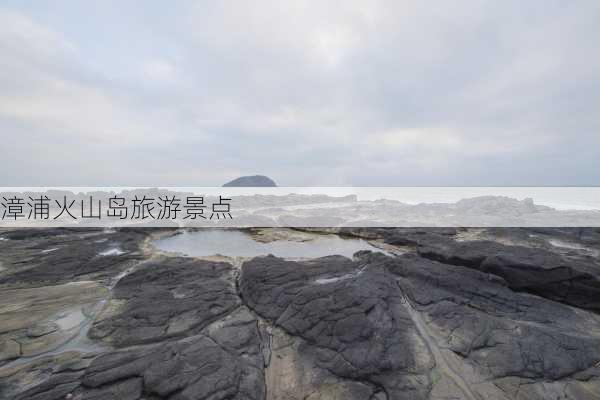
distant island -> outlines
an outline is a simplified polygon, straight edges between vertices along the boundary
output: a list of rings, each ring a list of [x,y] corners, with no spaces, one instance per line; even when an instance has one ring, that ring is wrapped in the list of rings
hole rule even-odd
[[[277,186],[275,182],[267,176],[259,175],[255,175],[251,176],[243,176],[235,179],[223,185],[223,187],[275,187]]]

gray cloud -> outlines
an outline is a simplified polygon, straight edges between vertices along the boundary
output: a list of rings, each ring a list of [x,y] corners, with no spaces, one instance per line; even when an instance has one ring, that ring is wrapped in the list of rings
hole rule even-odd
[[[71,2],[37,2],[29,7],[10,0],[0,11],[0,152],[2,185],[162,185],[183,186],[218,185],[240,174],[265,173],[284,185],[599,185],[600,63],[596,41],[600,33],[600,5],[594,1],[493,2],[476,0],[427,6],[421,2],[373,1],[318,2],[180,2],[171,7],[148,1],[143,8],[106,2],[92,6]]]

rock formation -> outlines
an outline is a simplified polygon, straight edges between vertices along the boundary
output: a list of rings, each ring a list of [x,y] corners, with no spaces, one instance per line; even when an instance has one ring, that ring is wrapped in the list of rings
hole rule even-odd
[[[598,284],[600,231],[592,229],[367,229],[345,228],[328,231],[364,238],[389,252],[360,251],[352,259],[335,255],[315,259],[289,260],[269,255],[246,260],[214,260],[159,254],[147,244],[151,237],[173,231],[42,230],[0,232],[0,329],[0,398],[47,400],[71,399],[172,400],[301,400],[359,400],[600,399],[600,325]],[[80,309],[84,318],[72,327],[68,323]],[[106,249],[120,249],[107,255]]]
[[[229,182],[224,184],[223,187],[277,187],[276,183],[268,177],[261,175],[255,175],[251,176],[243,176],[235,179]]]

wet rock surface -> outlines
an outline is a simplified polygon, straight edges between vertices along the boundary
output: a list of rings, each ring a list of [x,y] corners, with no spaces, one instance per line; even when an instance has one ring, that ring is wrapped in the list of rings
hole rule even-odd
[[[6,240],[0,241],[0,249],[4,271],[0,271],[0,285],[24,286],[58,284],[84,280],[102,280],[109,279],[143,258],[140,249],[141,242],[147,237],[148,233],[141,230],[131,230],[113,231],[90,229],[75,230],[74,229],[31,229],[6,232],[0,236]]]
[[[232,398],[263,399],[265,395],[263,363],[256,320],[240,315],[201,334],[163,343],[135,347],[103,354],[94,359],[83,371],[62,371],[55,373],[45,382],[17,395],[15,399],[62,399],[68,395],[74,399],[117,399],[121,400],[146,398],[201,399],[228,399]]]
[[[0,399],[149,399],[391,400],[396,399],[600,399],[600,295],[598,291],[600,231],[591,229],[341,229],[327,231],[366,239],[387,253],[360,251],[351,258],[335,256],[293,261],[271,256],[240,260],[191,258],[158,253],[146,244],[155,231],[47,230],[0,232],[0,298]],[[265,236],[284,237],[288,233],[274,231]]]
[[[90,322],[95,312],[99,310],[101,303],[108,293],[106,288],[95,282],[84,281],[60,285],[17,289],[5,288],[0,292],[0,314],[2,323],[0,325],[0,362],[13,360],[23,357],[32,357],[60,347],[78,335],[83,325]]]

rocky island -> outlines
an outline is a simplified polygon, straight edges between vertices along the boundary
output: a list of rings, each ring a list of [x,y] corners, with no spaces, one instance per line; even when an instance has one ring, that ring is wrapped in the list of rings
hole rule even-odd
[[[250,257],[233,254],[191,255],[162,250],[159,241],[183,237],[178,229],[25,229],[0,231],[0,398],[24,400],[103,399],[136,400],[218,400],[245,399],[268,400],[541,399],[600,399],[600,229],[495,228],[481,229],[428,228],[368,228],[302,229],[268,228],[237,231],[279,253]],[[338,255],[334,245],[324,257],[287,257],[285,242],[310,246],[328,237],[359,242],[362,247],[351,256]]]
[[[239,177],[229,182],[224,184],[223,187],[277,187],[276,183],[270,178],[266,176],[260,175],[254,175],[252,176],[245,176]]]

